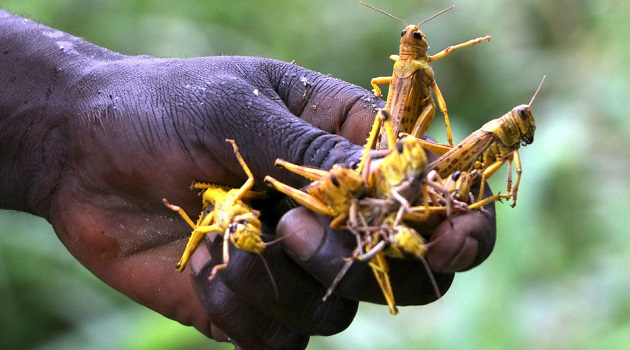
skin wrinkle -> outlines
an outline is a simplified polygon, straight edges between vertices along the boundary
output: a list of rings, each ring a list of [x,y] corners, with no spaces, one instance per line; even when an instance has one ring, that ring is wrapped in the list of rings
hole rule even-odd
[[[151,114],[146,111],[140,111],[140,106],[143,101],[139,101],[128,109],[135,111],[134,116],[139,122],[140,133],[136,133],[136,137],[141,140],[146,140],[142,144],[143,149],[150,154],[155,155],[155,146],[160,140],[160,136],[156,128],[159,123],[151,123],[156,119],[157,119],[155,114]],[[142,90],[149,91],[150,87],[141,86]],[[148,123],[143,123],[141,119],[146,119]],[[142,94],[145,95],[152,96],[152,93]],[[136,127],[134,130],[138,130]]]
[[[63,118],[58,122],[53,124],[49,130],[45,134],[43,143],[48,146],[42,147],[42,159],[40,164],[51,164],[53,159],[59,159],[59,168],[43,168],[43,173],[41,177],[45,180],[36,182],[31,190],[30,196],[30,200],[34,205],[35,210],[43,213],[47,218],[49,214],[52,197],[56,194],[63,172],[65,160],[65,150],[62,133],[67,120]],[[50,186],[50,190],[46,190],[46,185]]]
[[[269,70],[270,62],[268,62],[262,67],[266,67],[267,75],[283,104],[295,115],[300,116],[304,108],[298,109],[298,111],[295,110],[296,101],[303,101],[302,97],[304,90],[300,88],[300,92],[290,88],[295,84],[298,84],[303,87],[303,83],[299,81],[298,77],[301,73],[305,75],[309,75],[309,73],[297,65],[284,63],[282,66],[283,70],[277,68]],[[292,98],[293,95],[299,96],[299,98]]]
[[[328,95],[332,98],[336,98],[336,96],[343,96],[342,103],[343,108],[341,114],[342,118],[340,124],[340,130],[349,112],[355,104],[360,98],[359,96],[350,97],[343,95],[343,88],[330,84],[325,85],[324,93]]]
[[[287,91],[291,91],[291,94],[297,95],[302,97],[293,100],[293,104],[286,103],[292,113],[300,117],[304,111],[313,92],[313,85],[309,79],[310,75],[305,73],[306,74],[301,74],[297,72],[289,75],[291,78],[284,84]],[[306,79],[303,83],[302,79]],[[298,88],[294,88],[295,85]]]
[[[172,127],[172,131],[184,151],[194,166],[197,166],[195,159],[192,154],[191,150],[189,148],[187,143],[181,133],[178,127],[179,115],[177,112],[176,104],[175,107],[172,103],[168,105],[168,111],[170,111],[161,117],[166,118],[171,122]],[[175,96],[179,96],[176,93]]]

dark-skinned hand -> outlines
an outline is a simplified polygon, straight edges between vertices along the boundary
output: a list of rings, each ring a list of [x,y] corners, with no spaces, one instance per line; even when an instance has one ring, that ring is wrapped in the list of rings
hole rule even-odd
[[[266,239],[286,238],[269,246],[262,255],[270,270],[269,275],[260,256],[231,248],[229,266],[212,281],[207,280],[213,266],[221,261],[222,239],[212,239],[216,234],[209,235],[188,264],[191,273],[177,273],[175,269],[191,230],[178,215],[163,205],[162,197],[184,208],[194,219],[201,210],[201,199],[189,187],[193,180],[238,187],[247,179],[225,139],[234,139],[255,177],[257,190],[265,190],[262,178],[268,174],[297,188],[306,184],[305,179],[273,166],[275,158],[326,169],[338,162],[357,162],[380,100],[361,88],[286,62],[250,57],[214,57],[183,59],[161,59],[116,54],[69,35],[0,10],[0,208],[29,212],[47,219],[68,250],[99,278],[139,303],[221,341],[229,339],[241,348],[305,348],[310,335],[328,335],[340,332],[352,322],[359,301],[385,302],[368,266],[355,262],[332,296],[324,302],[321,298],[354,247],[355,240],[349,233],[329,230],[329,219],[297,207],[276,220],[270,209],[278,206],[279,195],[257,204],[263,212]],[[474,210],[425,227],[423,233],[435,241],[427,257],[442,294],[449,288],[455,272],[475,267],[489,255],[495,241],[495,212],[491,206],[487,215]],[[422,263],[415,261],[391,261],[391,277],[398,305],[423,305],[437,299]]]

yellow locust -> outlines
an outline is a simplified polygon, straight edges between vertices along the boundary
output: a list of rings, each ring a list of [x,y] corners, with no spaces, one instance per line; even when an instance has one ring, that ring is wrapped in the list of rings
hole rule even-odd
[[[423,141],[424,147],[442,156],[428,165],[429,169],[434,170],[443,178],[447,177],[457,171],[473,172],[481,182],[478,200],[482,200],[486,180],[500,168],[504,163],[508,161],[508,169],[507,192],[513,199],[513,208],[516,204],[517,195],[521,177],[522,167],[518,150],[521,145],[526,146],[533,142],[536,128],[536,124],[530,108],[544,81],[544,77],[529,104],[517,106],[501,117],[490,121],[464,139],[461,143],[453,147],[445,145],[439,145]],[[512,188],[511,167],[513,162],[516,169],[517,178]]]
[[[265,249],[266,245],[261,238],[261,223],[259,219],[259,212],[251,208],[247,201],[264,197],[264,193],[251,191],[254,184],[254,177],[241,156],[234,141],[228,139],[239,162],[248,177],[247,181],[239,188],[227,188],[223,186],[196,182],[192,187],[204,190],[202,197],[204,209],[197,222],[193,222],[183,209],[163,199],[166,206],[175,211],[193,228],[192,233],[184,252],[177,266],[177,271],[183,271],[193,252],[202,241],[206,234],[215,232],[223,236],[223,263],[215,266],[212,271],[210,279],[214,278],[217,272],[227,267],[229,260],[229,241],[236,247],[245,251],[260,253]],[[205,213],[205,209],[213,207],[212,211]]]
[[[401,132],[420,137],[425,133],[434,119],[436,106],[430,92],[433,90],[439,107],[444,115],[447,133],[448,143],[453,145],[451,128],[446,105],[444,98],[434,78],[434,73],[429,63],[444,57],[458,49],[491,40],[490,36],[480,37],[457,45],[451,46],[432,56],[426,55],[429,45],[425,35],[419,30],[419,26],[453,7],[448,8],[415,25],[409,25],[401,19],[365,3],[361,3],[402,23],[406,26],[401,35],[399,54],[389,56],[394,62],[393,75],[385,77],[378,77],[371,80],[375,96],[381,96],[380,84],[390,84],[385,109],[391,114],[395,136]],[[381,134],[376,149],[386,149],[394,146],[388,143],[386,134]]]

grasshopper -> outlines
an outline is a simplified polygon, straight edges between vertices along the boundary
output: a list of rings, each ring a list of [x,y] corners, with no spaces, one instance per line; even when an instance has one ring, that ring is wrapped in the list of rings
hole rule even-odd
[[[518,148],[533,143],[536,126],[531,110],[531,106],[544,81],[544,76],[528,105],[518,105],[501,117],[490,121],[464,139],[461,143],[453,147],[446,145],[437,145],[422,140],[424,147],[436,153],[442,155],[428,166],[430,170],[434,170],[442,177],[446,177],[458,170],[475,173],[481,181],[478,199],[483,200],[483,193],[486,180],[493,174],[507,161],[508,167],[507,192],[513,199],[512,208],[516,205],[517,195],[521,177],[522,169]],[[517,178],[512,188],[512,161],[516,169]]]
[[[406,26],[401,35],[399,54],[389,56],[394,63],[392,76],[372,78],[371,83],[375,96],[380,97],[381,91],[378,84],[390,84],[385,109],[391,114],[395,135],[401,132],[407,133],[420,138],[427,130],[434,119],[436,107],[430,91],[433,90],[439,107],[444,115],[449,146],[454,144],[445,100],[434,78],[434,72],[428,63],[442,58],[461,48],[478,44],[484,41],[489,41],[491,36],[480,37],[457,45],[451,46],[432,56],[426,55],[429,45],[425,35],[419,30],[420,26],[439,15],[453,8],[453,6],[441,11],[416,25],[409,25],[404,21],[386,12],[365,3],[359,2],[400,22]],[[377,144],[377,149],[385,149],[393,145],[387,143],[387,136],[382,134]]]
[[[269,176],[265,177],[264,182],[269,186],[291,197],[301,204],[318,213],[330,216],[334,218],[330,225],[334,229],[344,228],[353,202],[367,195],[374,198],[389,200],[386,214],[397,210],[400,204],[409,209],[409,199],[415,200],[419,191],[421,180],[426,174],[427,159],[419,139],[409,137],[397,142],[394,150],[387,150],[384,158],[373,172],[369,172],[365,164],[370,162],[369,151],[375,140],[382,123],[391,132],[391,120],[388,113],[384,110],[380,110],[370,133],[363,156],[356,170],[337,164],[328,171],[311,167],[297,165],[280,159],[275,160],[276,165],[309,179],[313,181],[302,191],[287,185]],[[388,132],[392,141],[396,139],[392,133]]]
[[[204,208],[214,207],[211,211],[202,214],[195,224],[181,207],[171,204],[165,198],[163,201],[167,207],[176,212],[191,226],[193,230],[183,254],[176,267],[179,272],[183,271],[192,254],[208,233],[215,232],[223,236],[223,263],[215,266],[211,273],[210,279],[214,278],[219,271],[226,268],[229,262],[229,242],[231,241],[234,246],[245,251],[260,253],[264,250],[267,244],[263,242],[260,236],[261,232],[260,212],[251,208],[247,201],[264,197],[265,193],[251,191],[254,184],[254,176],[239,153],[237,145],[233,140],[227,139],[226,142],[230,143],[239,162],[248,177],[247,181],[239,188],[228,189],[224,186],[195,182],[192,187],[204,190],[202,197]]]
[[[353,198],[362,197],[367,189],[364,179],[354,170],[338,164],[333,165],[330,171],[309,167],[296,165],[278,158],[274,164],[314,181],[303,191],[298,190],[279,181],[270,176],[265,176],[264,183],[291,197],[301,204],[318,213],[334,217],[330,225],[333,229],[340,229],[344,227]]]
[[[425,266],[438,299],[441,293],[431,273],[430,268],[424,257],[428,251],[428,247],[421,235],[412,228],[400,223],[400,215],[393,213],[386,217],[379,226],[369,226],[364,216],[359,213],[359,207],[355,205],[351,210],[351,221],[347,227],[357,238],[357,248],[351,258],[345,259],[346,262],[329,287],[325,296],[324,300],[331,294],[347,272],[352,264],[353,260],[367,261],[372,270],[392,314],[393,315],[398,313],[395,300],[388,273],[389,269],[386,257],[401,258],[413,257],[420,260]],[[405,209],[401,207],[399,211]]]
[[[291,197],[304,206],[318,213],[333,217],[330,227],[338,229],[354,225],[355,220],[350,220],[350,225],[347,225],[351,210],[361,198],[367,195],[375,197],[383,205],[370,207],[375,210],[365,215],[372,225],[379,225],[382,218],[398,211],[401,206],[410,210],[409,199],[415,200],[420,192],[421,179],[427,174],[425,170],[427,162],[426,156],[418,139],[409,137],[397,142],[391,126],[391,119],[386,110],[381,110],[377,115],[362,158],[356,170],[339,165],[333,166],[330,171],[297,165],[278,159],[275,164],[313,181],[303,191],[284,184],[269,176],[265,177],[266,184]],[[387,264],[382,248],[375,249],[369,262],[380,285],[392,313],[397,313],[389,280]],[[394,149],[380,151],[386,154],[373,172],[369,172],[366,164],[370,162],[369,152],[375,142],[382,124],[384,125],[392,145],[396,145]],[[368,251],[372,249],[368,241],[364,246]],[[363,246],[365,242],[360,241],[358,245]]]

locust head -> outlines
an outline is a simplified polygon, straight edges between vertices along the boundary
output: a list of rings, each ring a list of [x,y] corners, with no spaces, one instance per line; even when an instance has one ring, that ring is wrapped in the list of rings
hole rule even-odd
[[[400,258],[411,257],[418,259],[423,258],[427,252],[427,247],[421,235],[414,229],[405,225],[397,225],[392,230],[392,240],[391,245],[387,248],[386,253],[389,256]]]
[[[255,252],[259,253],[263,252],[266,246],[261,237],[261,222],[256,218],[250,217],[250,218],[239,220],[230,224],[227,230],[230,235],[230,239],[234,246],[244,251]]]
[[[401,32],[401,48],[400,46],[401,55],[405,53],[405,50],[414,51],[412,57],[425,56],[429,46],[428,42],[425,35],[420,31],[418,25],[409,25]]]
[[[409,54],[415,58],[426,56],[426,53],[429,47],[426,37],[419,29],[420,26],[454,7],[454,6],[449,7],[422,21],[417,25],[409,25],[403,20],[393,15],[366,3],[359,1],[362,5],[366,6],[391,18],[405,25],[406,27],[401,34],[401,38],[400,55],[403,56]]]
[[[352,198],[358,198],[365,192],[366,188],[365,182],[361,176],[354,170],[335,163],[330,171],[328,179],[333,187],[340,191],[348,195]]]
[[[531,106],[534,101],[544,82],[546,77],[546,74],[542,79],[529,104],[525,105],[521,105],[514,108],[511,113],[515,122],[519,129],[520,133],[520,141],[523,146],[530,144],[534,141],[534,135],[536,127],[535,121],[533,115],[531,111]]]
[[[515,122],[518,127],[519,131],[521,144],[524,146],[530,144],[534,141],[534,135],[536,128],[536,124],[529,105],[519,105],[513,109],[511,113]]]

